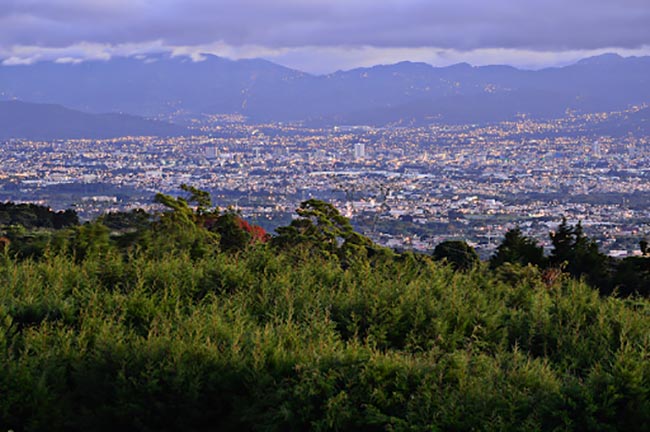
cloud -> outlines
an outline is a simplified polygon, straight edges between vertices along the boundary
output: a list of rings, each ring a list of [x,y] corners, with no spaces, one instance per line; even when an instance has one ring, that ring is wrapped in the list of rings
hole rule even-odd
[[[506,64],[526,69],[538,69],[550,66],[561,66],[573,63],[580,59],[614,51],[624,56],[650,56],[650,45],[635,49],[619,49],[612,47],[593,50],[537,51],[499,48],[493,49],[480,49],[465,51],[450,49],[424,47],[416,48],[390,48],[366,46],[354,47],[334,47],[312,46],[285,48],[271,48],[253,45],[233,46],[220,42],[198,45],[176,46],[166,46],[159,40],[132,44],[122,44],[118,45],[82,43],[66,47],[46,48],[35,46],[24,46],[14,47],[10,50],[0,50],[0,64],[7,66],[26,65],[41,61],[53,61],[59,63],[78,63],[88,60],[107,60],[116,56],[133,56],[146,62],[155,61],[153,54],[165,54],[188,57],[195,61],[202,61],[209,54],[235,59],[248,58],[264,58],[291,68],[314,74],[325,74],[340,70],[394,63],[407,60],[428,63],[437,66],[445,66],[465,62],[475,65]]]
[[[605,47],[637,48],[650,42],[650,3],[646,0],[445,0],[273,0],[4,0],[0,10],[0,45],[68,46],[79,42],[117,44],[162,40],[166,45],[194,45],[221,41],[231,46],[256,45],[274,48],[309,46],[438,47],[447,49],[468,50],[487,48],[504,48],[538,50],[595,49]]]
[[[442,61],[444,56],[432,56],[430,52],[440,52],[451,58],[460,52],[470,57],[491,54],[529,53],[527,59],[538,53],[547,58],[559,53],[593,52],[606,49],[635,51],[650,45],[650,2],[644,0],[304,0],[0,0],[0,54],[5,63],[33,61],[46,58],[60,59],[137,53],[162,50],[185,53],[200,61],[200,52],[230,53],[231,57],[245,57],[254,52],[270,58],[286,58],[291,62],[317,64],[316,52],[343,65],[354,55],[380,60],[410,54]],[[308,62],[309,52],[315,53]]]
[[[115,45],[84,42],[68,46],[60,47],[43,47],[34,45],[24,46],[15,46],[5,49],[0,46],[0,59],[5,58],[1,63],[4,65],[10,65],[31,64],[40,61],[54,61],[58,63],[76,63],[86,60],[108,60],[114,56],[131,56],[141,54],[148,54],[170,52],[169,48],[164,47],[160,41],[150,41],[150,42],[138,44],[125,44]]]

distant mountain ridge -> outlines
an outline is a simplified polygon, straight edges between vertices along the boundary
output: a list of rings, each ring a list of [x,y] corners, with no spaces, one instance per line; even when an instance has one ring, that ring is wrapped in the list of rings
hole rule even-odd
[[[160,55],[145,57],[119,57],[106,61],[90,61],[74,64],[46,62],[17,66],[0,66],[0,97],[59,104],[90,112],[123,112],[150,117],[186,113],[190,115],[207,114],[242,114],[254,122],[275,121],[301,121],[316,125],[351,124],[366,124],[481,123],[509,120],[523,114],[537,118],[561,117],[568,109],[583,113],[622,110],[634,105],[650,102],[650,57],[621,57],[612,53],[582,60],[570,66],[532,71],[506,66],[473,66],[463,63],[446,67],[434,67],[428,64],[407,62],[356,69],[318,76],[287,68],[265,60],[231,60],[206,54],[204,61],[194,62],[188,58]]]
[[[0,139],[20,138],[25,139],[42,140],[84,138],[97,139],[110,138],[126,136],[171,136],[180,135],[186,132],[184,128],[168,123],[150,120],[135,116],[120,114],[91,114],[69,109],[59,105],[30,103],[18,101],[0,101]]]

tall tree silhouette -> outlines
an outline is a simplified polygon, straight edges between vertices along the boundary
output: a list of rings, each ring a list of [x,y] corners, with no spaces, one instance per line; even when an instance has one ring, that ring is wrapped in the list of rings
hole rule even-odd
[[[553,247],[550,258],[550,264],[557,266],[566,266],[566,271],[575,277],[585,277],[591,285],[598,288],[604,293],[608,293],[612,291],[611,267],[607,256],[601,253],[596,242],[585,235],[581,222],[574,226],[568,224],[564,217],[556,232],[549,233]]]
[[[545,261],[543,248],[537,244],[537,241],[529,237],[523,236],[520,228],[516,227],[507,231],[501,244],[498,246],[497,250],[490,260],[490,267],[495,268],[505,263],[518,263],[522,265],[532,264],[538,266],[543,266]]]

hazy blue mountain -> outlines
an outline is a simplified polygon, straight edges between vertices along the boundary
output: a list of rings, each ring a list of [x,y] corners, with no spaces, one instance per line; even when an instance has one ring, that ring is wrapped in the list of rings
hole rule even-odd
[[[176,113],[243,114],[253,121],[306,121],[316,124],[347,124],[425,123],[429,122],[478,123],[505,120],[524,114],[540,118],[561,116],[569,109],[584,112],[621,110],[633,105],[650,102],[650,57],[623,57],[608,54],[583,60],[570,66],[531,71],[505,66],[474,67],[464,63],[440,68],[421,63],[405,62],[315,76],[274,64],[264,60],[231,60],[207,55],[204,61],[194,62],[187,58],[163,55],[135,58],[115,58],[108,61],[92,61],[75,64],[44,62],[29,65],[0,67],[0,97],[59,104],[91,112],[123,112],[146,116],[170,115]]]
[[[32,102],[57,103],[76,109],[91,112],[121,112],[152,117],[161,114],[169,114],[181,109],[192,112],[223,113],[239,112],[246,109],[248,99],[257,97],[259,87],[281,90],[282,83],[301,74],[263,60],[232,61],[209,55],[205,61],[194,62],[184,57],[161,56],[145,58],[117,57],[107,61],[90,61],[76,64],[68,63],[41,62],[25,66],[0,66],[0,95]]]
[[[169,123],[150,120],[135,116],[122,114],[91,114],[69,109],[59,105],[49,104],[39,104],[16,101],[0,101],[0,139],[19,138],[38,140],[45,140],[71,138],[108,138],[126,136],[170,136],[179,135],[187,131],[183,128]]]

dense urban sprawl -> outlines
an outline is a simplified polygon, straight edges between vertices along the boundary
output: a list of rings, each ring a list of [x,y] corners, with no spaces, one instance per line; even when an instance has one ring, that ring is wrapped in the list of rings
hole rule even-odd
[[[155,207],[151,197],[158,191],[174,193],[183,182],[211,192],[217,206],[233,206],[245,216],[270,229],[287,222],[300,202],[312,197],[330,201],[351,218],[357,229],[382,245],[427,251],[445,239],[465,239],[484,256],[491,254],[508,228],[516,226],[548,247],[548,232],[556,227],[563,215],[572,223],[581,221],[587,233],[597,239],[603,251],[613,256],[634,255],[639,240],[650,231],[650,137],[628,135],[622,139],[588,134],[589,123],[601,121],[605,113],[544,122],[525,119],[491,126],[445,126],[377,128],[349,125],[324,130],[283,124],[247,125],[235,118],[216,116],[193,121],[196,135],[177,138],[129,137],[107,140],[65,140],[49,142],[14,140],[0,142],[0,199],[33,202],[61,209],[71,207],[88,219],[102,212]]]

